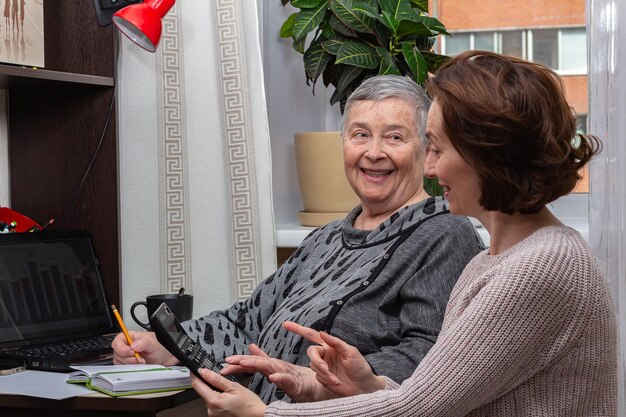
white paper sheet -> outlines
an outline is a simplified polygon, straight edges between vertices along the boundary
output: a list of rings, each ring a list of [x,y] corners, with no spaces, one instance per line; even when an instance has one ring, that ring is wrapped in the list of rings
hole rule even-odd
[[[12,375],[4,375],[0,376],[0,393],[7,394],[14,394],[60,400],[94,392],[79,384],[66,384],[67,374],[61,373],[26,370]]]

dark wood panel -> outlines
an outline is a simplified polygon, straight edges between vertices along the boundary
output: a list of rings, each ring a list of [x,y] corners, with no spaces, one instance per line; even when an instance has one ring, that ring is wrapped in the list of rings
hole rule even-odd
[[[182,405],[199,398],[195,391],[189,389],[184,391],[161,396],[138,396],[123,398],[111,398],[100,395],[92,397],[83,396],[62,400],[54,400],[14,395],[0,394],[0,407],[3,417],[15,416],[24,417],[36,416],[41,417],[69,417],[74,416],[107,417],[111,416],[120,417],[130,417],[155,416],[157,412]]]
[[[116,122],[114,110],[102,146],[72,214],[67,212],[101,136],[114,91],[114,70],[115,66],[114,45],[115,38],[114,27],[99,27],[92,0],[53,0],[44,2],[45,71],[0,65],[0,80],[8,90],[9,155],[10,161],[11,207],[43,224],[51,218],[57,220],[51,228],[64,229],[87,229],[92,233],[108,295],[112,303],[120,304],[119,289],[119,265]]]
[[[277,257],[277,267],[279,267],[288,260],[290,256],[294,253],[297,248],[278,248],[276,249]]]
[[[69,212],[82,178],[101,137],[114,90],[110,88],[74,85],[66,86],[12,88],[9,93],[9,144],[11,183],[11,207],[42,224],[54,217],[55,222],[51,229],[87,229],[92,233],[96,250],[110,301],[119,305],[119,268],[117,172],[117,150],[114,109],[102,145],[73,211]]]
[[[43,408],[27,408],[29,409],[20,408],[2,407],[2,416],[5,417],[112,417],[112,411],[106,410],[77,410],[67,409],[63,410],[59,409]],[[114,417],[156,417],[158,412],[145,411],[114,411]]]
[[[45,68],[51,70],[111,77],[114,73],[114,29],[113,24],[102,28],[98,23],[93,0],[54,0],[44,2],[44,14]]]

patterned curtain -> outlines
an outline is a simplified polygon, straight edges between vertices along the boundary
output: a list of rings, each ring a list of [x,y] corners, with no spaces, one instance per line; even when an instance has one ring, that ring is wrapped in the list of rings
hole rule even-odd
[[[619,416],[626,417],[626,388],[625,384],[626,342],[626,125],[624,114],[626,107],[626,2],[619,0],[587,0],[587,21],[589,64],[589,130],[597,135],[603,140],[604,150],[591,164],[590,195],[590,243],[606,273],[612,289],[617,312],[619,336]]]
[[[124,310],[128,311],[131,304],[151,294],[177,292],[181,286],[194,295],[194,315],[198,316],[246,297],[262,279],[275,270],[275,243],[271,193],[271,157],[263,81],[256,2],[242,2],[238,0],[218,0],[209,2],[178,1],[164,19],[161,42],[155,54],[149,54],[122,38],[119,63],[118,96],[120,175],[122,297]]]

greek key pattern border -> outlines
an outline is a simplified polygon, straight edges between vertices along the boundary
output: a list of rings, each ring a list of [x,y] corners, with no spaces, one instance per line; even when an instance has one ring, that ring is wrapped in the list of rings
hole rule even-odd
[[[160,289],[166,293],[176,292],[183,286],[188,293],[192,293],[192,280],[186,278],[191,269],[191,253],[189,246],[190,239],[188,181],[185,104],[183,66],[181,7],[179,1],[163,19],[163,31],[158,53],[156,57],[157,76],[159,158],[159,189],[160,249]]]
[[[215,0],[215,15],[221,76],[221,86],[223,98],[224,128],[227,144],[227,157],[231,206],[232,244],[235,278],[234,282],[236,299],[241,300],[250,296],[258,283],[260,269],[258,254],[258,217],[255,209],[256,197],[255,167],[253,147],[248,141],[253,139],[251,122],[248,117],[250,113],[246,73],[245,43],[241,0]]]

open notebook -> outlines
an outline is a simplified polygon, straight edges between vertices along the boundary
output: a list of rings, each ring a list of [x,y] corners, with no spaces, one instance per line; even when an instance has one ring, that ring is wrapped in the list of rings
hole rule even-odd
[[[68,375],[67,383],[84,383],[88,388],[116,397],[186,389],[191,388],[190,374],[188,369],[183,367],[167,367],[151,364],[138,364],[132,365],[86,366],[72,366],[76,370]]]
[[[0,235],[0,361],[26,364],[28,368],[57,371],[69,371],[72,364],[96,361],[112,356],[110,344],[117,331],[113,324],[90,234],[86,231],[13,233]]]

